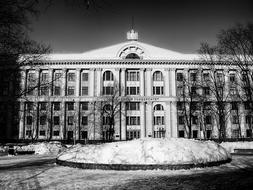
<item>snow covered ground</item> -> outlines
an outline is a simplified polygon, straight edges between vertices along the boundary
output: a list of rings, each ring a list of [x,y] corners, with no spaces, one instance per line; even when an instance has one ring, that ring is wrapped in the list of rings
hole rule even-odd
[[[146,138],[144,139],[140,139],[129,141],[108,143],[104,144],[96,145],[78,145],[71,148],[65,152],[61,153],[58,157],[59,160],[64,160],[82,163],[90,163],[113,164],[194,164],[212,162],[230,159],[230,154],[222,147],[216,143],[212,141],[201,141],[189,139],[177,138],[153,139],[155,138]]]
[[[28,144],[30,145],[22,146],[15,146],[14,148],[18,151],[35,151],[35,154],[53,154],[55,155],[61,152],[66,149],[60,142],[39,142],[41,143]]]
[[[222,142],[220,145],[226,149],[229,153],[233,153],[234,151],[234,149],[253,149],[253,142]]]

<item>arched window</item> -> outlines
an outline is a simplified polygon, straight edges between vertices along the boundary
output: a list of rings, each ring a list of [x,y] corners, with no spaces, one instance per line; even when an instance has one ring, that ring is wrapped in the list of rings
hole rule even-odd
[[[154,106],[154,111],[160,111],[164,110],[163,106],[160,104],[158,104]]]
[[[103,80],[106,81],[113,81],[114,80],[113,77],[113,73],[110,71],[105,71],[103,75]]]
[[[154,71],[153,77],[153,81],[163,81],[163,76],[161,71],[156,71],[155,73]]]
[[[140,59],[140,57],[135,53],[131,53],[127,55],[125,59]]]

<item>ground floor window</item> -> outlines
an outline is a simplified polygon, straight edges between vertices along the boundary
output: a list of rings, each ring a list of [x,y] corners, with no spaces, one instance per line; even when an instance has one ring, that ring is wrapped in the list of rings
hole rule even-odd
[[[26,136],[29,136],[30,137],[32,133],[32,131],[30,130],[26,130]]]
[[[193,131],[192,135],[194,135],[192,137],[194,138],[198,138],[198,130],[193,130],[192,133]]]
[[[246,137],[251,137],[252,135],[252,130],[251,129],[247,129],[246,132]]]
[[[136,139],[140,138],[140,130],[131,130],[127,131],[127,140]]]
[[[179,137],[180,137],[184,138],[185,134],[184,135],[184,130],[179,130]]]
[[[86,131],[81,131],[81,139],[87,139],[88,137],[88,132]]]
[[[44,130],[40,130],[39,133],[40,136],[45,136],[46,135],[46,131]]]
[[[55,130],[57,131],[53,131],[53,136],[59,136],[59,130]]]
[[[67,139],[69,140],[73,140],[73,131],[68,131],[67,134]]]
[[[238,138],[239,136],[239,129],[236,129],[232,130],[232,138]]]
[[[154,131],[154,138],[164,138],[165,136],[165,132],[166,132],[163,128],[161,129],[157,130],[159,131]]]
[[[206,138],[209,139],[211,138],[211,135],[212,131],[211,130],[207,130],[206,133]]]

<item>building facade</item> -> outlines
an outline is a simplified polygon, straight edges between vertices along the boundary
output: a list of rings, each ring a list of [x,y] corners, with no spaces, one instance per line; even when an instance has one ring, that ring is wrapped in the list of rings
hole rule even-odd
[[[183,54],[146,44],[138,41],[138,33],[133,30],[127,33],[127,42],[79,54],[50,54],[32,65],[25,64],[21,68],[21,89],[25,89],[26,93],[18,100],[20,109],[18,123],[18,139],[29,139],[33,138],[59,140],[73,139],[78,140],[98,140],[107,139],[108,133],[106,118],[102,118],[101,122],[97,120],[99,113],[95,111],[95,104],[102,97],[110,94],[112,86],[118,85],[120,98],[127,97],[127,102],[121,102],[120,109],[114,124],[113,136],[115,140],[125,140],[137,138],[150,137],[160,138],[165,137],[186,137],[189,132],[185,127],[185,116],[180,107],[181,84],[184,77],[190,78],[193,82],[208,77],[209,70],[204,67],[199,55],[191,54]],[[217,138],[217,123],[211,113],[205,115],[206,130],[201,129],[199,122],[200,115],[196,110],[191,119],[191,129],[192,138],[201,138],[205,136],[209,138]],[[246,137],[250,134],[250,129],[247,124],[247,115],[244,105],[239,105],[240,116],[231,114],[226,134],[229,138],[238,133],[238,125],[240,122],[240,133]],[[228,73],[224,81],[234,80],[236,71],[221,65],[216,69]],[[2,103],[1,111],[5,113],[6,106]],[[208,84],[203,92],[208,93]],[[11,122],[5,127],[10,128]],[[11,136],[7,129],[6,135]]]

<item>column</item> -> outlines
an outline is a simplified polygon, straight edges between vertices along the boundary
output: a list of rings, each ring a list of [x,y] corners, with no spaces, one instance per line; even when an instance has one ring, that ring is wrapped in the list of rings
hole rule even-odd
[[[246,137],[246,133],[245,120],[245,114],[244,110],[245,112],[244,108],[243,103],[239,103],[239,115],[240,119],[239,120],[241,128],[240,131],[241,129],[241,133],[242,137]]]
[[[121,96],[125,96],[126,88],[126,74],[125,76],[126,72],[126,70],[127,69],[123,68],[121,70],[121,79],[120,83],[121,89],[120,88]]]
[[[35,81],[34,88],[35,86],[34,91],[34,95],[36,96],[40,96],[40,69],[38,68],[36,68],[35,73]]]
[[[67,94],[66,90],[67,88],[67,69],[63,69],[62,72],[63,72],[62,75],[63,76],[62,79],[62,96],[66,96]]]
[[[225,71],[223,72],[225,79],[224,78],[225,82],[224,97],[227,97],[229,92],[229,82],[230,84],[229,77],[229,70],[227,68],[223,70]]]
[[[95,78],[95,69],[93,68],[91,68],[89,72],[89,96],[94,97],[94,92],[95,82],[94,84]]]
[[[102,82],[102,70],[103,69],[100,68],[96,69],[97,79],[97,91],[96,96],[100,97],[98,96],[100,96],[102,92],[102,87],[101,89],[102,85],[101,86]]]
[[[144,74],[144,70],[142,67],[140,70],[140,96],[145,96],[145,85],[144,80],[145,82]]]
[[[230,138],[232,135],[232,122],[231,122],[233,114],[231,112],[227,119],[227,123],[225,125],[225,138]],[[232,105],[227,104],[225,110],[226,108],[226,112],[229,113],[229,109],[231,109],[230,106]]]
[[[170,84],[169,86],[170,80],[170,70],[169,69],[165,69],[164,72],[164,83],[165,89],[164,93],[165,91],[165,96],[170,96],[171,92],[170,91]]]
[[[75,112],[75,116],[73,117],[75,117],[74,136],[75,140],[79,140],[80,123],[80,118],[79,120],[80,112],[80,103],[81,102],[77,101],[75,103],[75,108],[76,108]]]
[[[125,102],[121,102],[121,139],[119,140],[126,140],[126,129],[127,131],[126,122],[126,109]]]
[[[54,83],[53,76],[54,70],[52,69],[50,69],[48,70],[49,74],[48,72],[49,76],[49,82],[48,80],[49,86],[49,96],[53,96],[53,91]]]
[[[24,115],[25,117],[24,111],[25,113],[25,103],[22,101],[20,101],[20,105],[19,118],[19,139],[23,139],[25,136],[24,137],[25,131],[25,119]]]
[[[176,102],[171,102],[171,110],[170,114],[172,115],[170,115],[171,121],[171,137],[177,137],[178,135],[177,136],[178,131],[177,120],[177,113]]]
[[[77,68],[76,71],[76,84],[75,82],[76,88],[75,86],[76,92],[76,97],[79,97],[80,95],[80,89],[81,75],[80,77],[81,73],[81,69],[79,68]]]
[[[176,77],[175,72],[176,74],[176,69],[170,69],[170,85],[171,89],[170,90],[171,94],[170,95],[174,97],[176,96]]]
[[[147,81],[146,86],[147,91],[146,95],[148,96],[152,96],[152,89],[153,85],[152,82],[152,78],[151,73],[152,69],[148,68],[147,70],[146,68],[146,76],[147,78],[146,83]]]
[[[65,101],[62,101],[61,104],[61,108],[60,123],[60,139],[64,139],[65,141],[66,127],[66,120],[65,122],[66,116],[66,108]]]
[[[172,137],[172,133],[171,118],[171,107],[170,102],[166,102],[165,117],[165,122],[166,130],[165,128],[166,132],[165,137]]]
[[[140,105],[140,121],[141,135],[140,134],[141,138],[147,137],[146,136],[146,128],[145,117],[146,119],[145,115],[146,117],[145,110],[145,102],[141,102]]]
[[[147,113],[146,122],[146,126],[147,136],[149,137],[153,137],[153,130],[154,132],[153,127],[153,108],[152,104],[153,105],[151,101],[147,102],[146,108],[147,112],[145,113]]]

